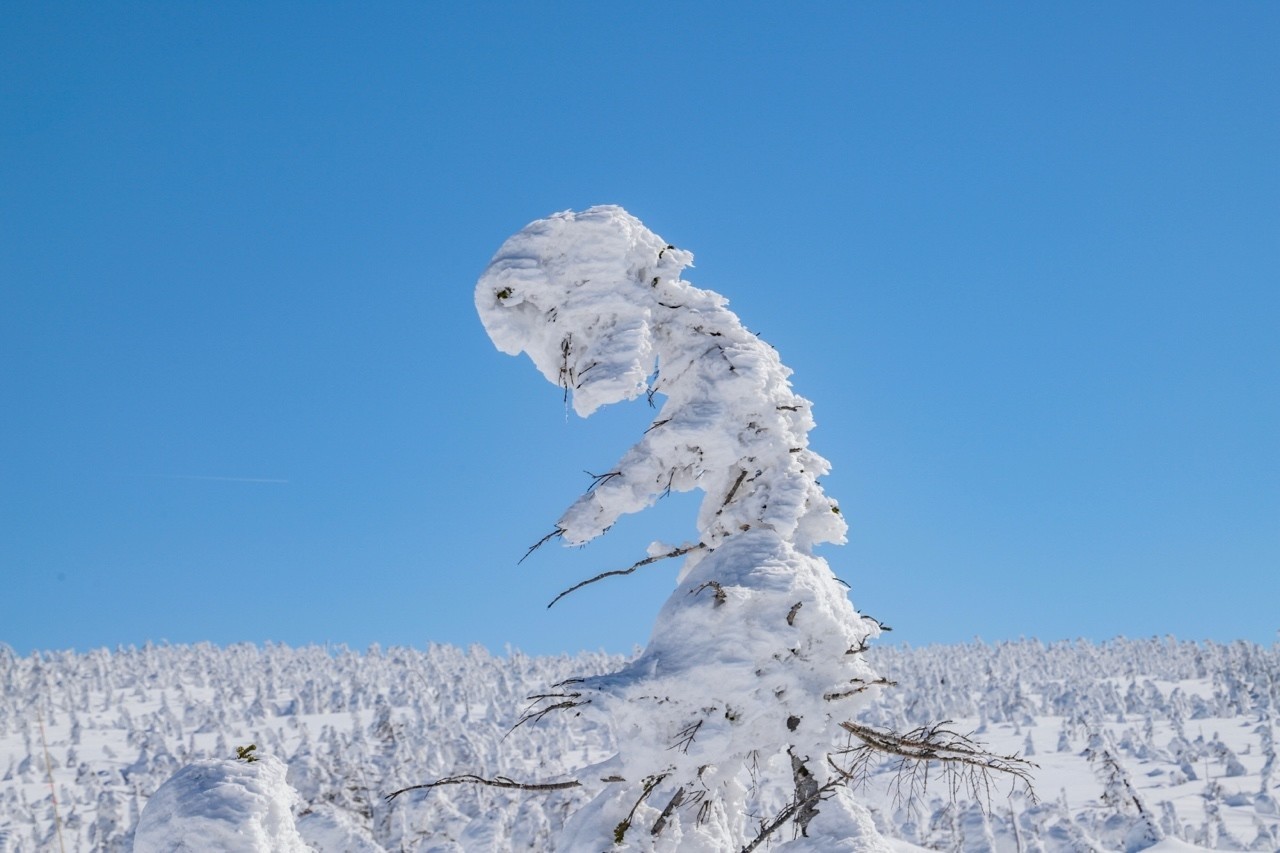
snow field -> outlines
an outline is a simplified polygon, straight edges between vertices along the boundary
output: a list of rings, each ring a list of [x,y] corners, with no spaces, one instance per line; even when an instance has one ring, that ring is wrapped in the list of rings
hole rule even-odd
[[[382,794],[464,771],[543,781],[611,755],[614,739],[607,728],[546,722],[509,731],[532,694],[573,675],[616,670],[625,661],[605,654],[542,658],[441,646],[368,650],[198,645],[49,653],[22,657],[0,650],[0,852],[31,853],[58,848],[37,718],[43,716],[65,846],[68,851],[129,851],[139,814],[160,786],[184,764],[235,756],[235,747],[251,743],[288,764],[288,782],[303,797],[294,819],[304,840],[319,851],[435,851],[544,850],[582,796],[568,791],[537,795],[463,785],[407,794],[387,805]],[[943,788],[932,787],[910,808],[893,802],[891,767],[879,767],[857,795],[896,848],[1015,851],[1120,850],[1135,818],[1130,807],[1105,803],[1106,783],[1084,754],[1091,731],[1105,730],[1125,771],[1166,835],[1152,850],[1174,853],[1194,848],[1280,851],[1274,748],[1280,702],[1280,648],[1150,640],[1042,644],[1034,641],[913,648],[883,646],[872,649],[872,664],[898,683],[861,716],[863,721],[902,728],[949,719],[1000,753],[1033,747],[1040,804],[1004,796],[1007,786],[996,778],[986,823],[977,819],[968,796],[951,805]]]

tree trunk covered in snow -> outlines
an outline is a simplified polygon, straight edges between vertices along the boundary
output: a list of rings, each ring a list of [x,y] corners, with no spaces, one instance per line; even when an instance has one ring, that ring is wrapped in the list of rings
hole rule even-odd
[[[509,354],[527,353],[546,379],[564,388],[578,414],[586,417],[605,404],[658,394],[666,400],[650,428],[559,520],[554,534],[570,544],[583,544],[602,534],[623,514],[642,510],[670,491],[703,490],[696,543],[651,548],[650,558],[684,557],[677,587],[659,613],[649,645],[635,661],[619,672],[564,684],[541,709],[568,708],[609,718],[618,738],[618,755],[577,775],[596,796],[568,822],[560,843],[563,850],[629,849],[699,851],[749,849],[772,822],[787,850],[880,850],[883,844],[830,761],[842,740],[840,728],[873,693],[879,680],[860,654],[880,627],[855,611],[827,563],[812,552],[819,543],[845,541],[846,524],[817,481],[830,465],[808,447],[810,402],[794,394],[776,352],[743,327],[723,297],[680,280],[692,254],[669,245],[619,207],[598,207],[534,222],[505,242],[477,284],[477,310],[497,348]]]

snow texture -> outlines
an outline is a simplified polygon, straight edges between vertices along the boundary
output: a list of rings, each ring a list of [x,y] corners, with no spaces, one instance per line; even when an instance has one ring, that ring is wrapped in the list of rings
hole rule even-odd
[[[563,514],[555,528],[566,544],[581,545],[604,533],[621,515],[641,511],[669,492],[703,490],[697,541],[666,552],[685,556],[677,587],[658,615],[651,641],[640,658],[616,673],[575,682],[547,701],[610,722],[618,739],[618,755],[577,775],[598,795],[569,821],[561,840],[562,850],[592,850],[613,839],[616,849],[718,851],[750,843],[760,828],[755,815],[778,813],[800,791],[797,765],[820,787],[833,779],[829,758],[842,738],[838,726],[875,694],[877,678],[862,656],[879,625],[858,615],[826,562],[812,553],[815,544],[845,541],[846,523],[817,482],[830,465],[807,446],[813,422],[810,402],[794,393],[776,352],[743,326],[723,297],[680,279],[693,255],[668,244],[619,207],[605,206],[536,221],[504,243],[476,285],[477,310],[496,347],[509,354],[526,353],[546,379],[564,388],[583,417],[610,403],[659,394],[665,401],[649,429],[606,475]],[[844,795],[825,800],[808,831],[817,847],[828,851],[884,849],[863,811]]]
[[[17,655],[0,645],[0,852],[37,853],[59,849],[57,819],[67,853],[128,853],[141,811],[160,785],[184,764],[235,754],[233,745],[253,742],[288,761],[288,781],[304,798],[297,816],[298,833],[320,853],[550,851],[568,813],[586,801],[580,789],[535,794],[461,785],[406,794],[387,804],[385,793],[468,769],[520,779],[554,778],[616,752],[610,728],[554,720],[512,728],[528,695],[571,675],[615,671],[626,661],[617,656],[534,657],[451,647],[372,649],[201,644]],[[1021,642],[909,648],[876,644],[868,653],[876,668],[898,684],[860,714],[860,722],[902,730],[948,718],[1002,755],[1033,743],[1038,801],[996,789],[984,826],[971,820],[974,803],[963,790],[953,803],[945,786],[930,788],[910,804],[894,799],[892,764],[878,767],[857,795],[897,851],[976,849],[993,837],[997,853],[1068,853],[1081,850],[1126,851],[1147,824],[1128,797],[1116,797],[1116,781],[1127,779],[1166,837],[1148,850],[1280,850],[1280,812],[1275,745],[1280,716],[1280,646],[1121,639],[1102,644]],[[1095,733],[1101,733],[1119,771],[1084,755]]]
[[[179,853],[185,851],[208,853],[309,853],[313,849],[304,842],[296,827],[293,814],[299,796],[286,782],[286,766],[274,756],[264,756],[252,762],[229,759],[213,759],[196,762],[181,769],[162,785],[149,800],[135,831],[134,853]]]

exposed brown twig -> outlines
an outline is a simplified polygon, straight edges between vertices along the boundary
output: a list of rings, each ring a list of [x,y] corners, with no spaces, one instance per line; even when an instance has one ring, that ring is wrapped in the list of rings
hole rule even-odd
[[[557,527],[530,547],[517,563],[518,566],[533,553],[549,541],[555,538],[563,536],[565,532],[563,528]]]
[[[1020,782],[1034,798],[1033,782],[1030,771],[1038,766],[1015,755],[999,755],[988,752],[970,737],[947,728],[949,721],[918,728],[904,734],[886,731],[847,720],[839,725],[863,743],[859,746],[853,746],[840,752],[851,759],[849,766],[841,771],[847,778],[867,778],[871,760],[880,754],[896,758],[895,803],[910,802],[928,785],[931,766],[936,763],[941,767],[953,801],[963,788],[974,798],[989,806],[991,799],[992,774],[997,773],[1012,777],[1016,786]]]
[[[385,795],[384,799],[390,801],[402,794],[412,791],[430,789],[447,785],[464,784],[476,784],[493,787],[530,791],[548,791],[563,790],[581,787],[581,783],[575,780],[545,783],[527,783],[517,782],[507,777],[501,776],[490,779],[471,774],[448,777],[431,783],[409,786]]]
[[[669,552],[640,560],[625,569],[607,571],[585,580],[559,593],[547,606],[549,608],[553,606],[560,600],[569,594],[583,587],[612,576],[628,575],[642,567],[662,560],[681,556],[706,547],[704,543],[699,543],[691,546],[676,548]]]

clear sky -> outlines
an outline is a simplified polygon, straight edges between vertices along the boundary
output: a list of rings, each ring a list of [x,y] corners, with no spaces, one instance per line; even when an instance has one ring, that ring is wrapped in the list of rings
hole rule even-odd
[[[663,563],[544,605],[574,581],[640,559],[649,541],[692,535],[694,501],[673,498],[581,551],[549,547],[515,564],[597,472],[608,470],[651,417],[643,402],[580,421],[529,363],[494,351],[473,310],[473,282],[502,241],[529,221],[559,210],[616,202],[697,258],[688,280],[726,295],[745,324],[776,346],[818,419],[811,444],[835,465],[825,483],[852,525],[849,545],[822,549],[862,610],[893,626],[900,643],[1159,635],[1274,642],[1280,616],[1280,3],[155,3],[7,3],[0,11],[0,640],[20,651],[163,642],[508,643],[534,653],[642,645],[676,568]]]

